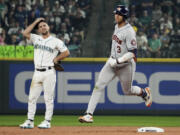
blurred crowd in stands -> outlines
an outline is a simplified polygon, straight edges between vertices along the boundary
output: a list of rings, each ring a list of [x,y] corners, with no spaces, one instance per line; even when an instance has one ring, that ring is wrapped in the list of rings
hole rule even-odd
[[[138,0],[134,1],[131,1],[129,8],[130,8],[130,16],[129,21],[134,27],[137,32],[138,55],[138,57],[154,57],[169,58],[180,57],[180,0]]]
[[[21,32],[38,17],[44,17],[49,24],[51,31],[52,35],[56,36],[60,39],[63,40],[71,52],[71,57],[76,57],[81,56],[82,49],[81,48],[81,44],[86,36],[87,26],[90,18],[91,12],[91,0],[0,0],[0,45],[28,45],[30,44],[27,40],[23,38]],[[130,12],[128,21],[132,24],[137,33],[138,57],[154,57],[171,58],[180,57],[180,0],[119,0],[125,2],[121,4],[124,4],[128,5]]]
[[[91,12],[91,0],[0,0],[0,45],[27,45],[32,44],[22,36],[22,31],[38,17],[44,17],[48,23],[50,27],[52,36],[55,36],[64,41],[64,42],[71,52],[71,57],[77,57],[81,55],[81,44],[86,36],[85,31],[89,21],[89,17]]]

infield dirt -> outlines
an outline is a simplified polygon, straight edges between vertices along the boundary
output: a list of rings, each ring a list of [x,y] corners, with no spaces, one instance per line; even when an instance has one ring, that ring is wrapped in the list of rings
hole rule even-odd
[[[22,129],[18,127],[0,127],[0,135],[180,135],[180,127],[161,127],[166,131],[163,133],[155,133],[151,132],[147,133],[137,133],[137,128],[140,128],[138,127],[113,127],[107,126],[109,127],[104,127],[98,126],[100,127],[84,126],[73,126],[75,127],[67,126],[62,126],[56,127],[56,126],[49,129],[39,129],[36,127],[33,129]]]

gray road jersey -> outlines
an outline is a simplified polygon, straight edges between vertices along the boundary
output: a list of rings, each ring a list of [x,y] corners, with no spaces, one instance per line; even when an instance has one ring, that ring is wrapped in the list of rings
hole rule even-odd
[[[136,36],[136,34],[134,30],[130,24],[128,22],[126,25],[120,28],[119,29],[117,23],[115,26],[114,34],[113,32],[112,39],[111,56],[115,58],[118,58],[122,56],[129,51],[135,49],[137,49]]]

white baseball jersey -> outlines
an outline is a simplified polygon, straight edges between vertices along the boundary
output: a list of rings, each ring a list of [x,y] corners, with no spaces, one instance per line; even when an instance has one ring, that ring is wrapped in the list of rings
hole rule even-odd
[[[54,93],[56,81],[56,72],[54,68],[48,68],[54,66],[53,59],[57,56],[58,52],[58,51],[63,52],[67,50],[67,48],[62,41],[54,37],[50,36],[44,40],[42,36],[34,34],[30,34],[30,39],[34,46],[34,59],[35,71],[32,80],[31,84],[29,97],[28,104],[28,119],[34,120],[34,116],[36,111],[36,103],[43,89],[44,93],[44,98],[46,106],[45,119],[47,120],[51,120],[53,114],[54,100]],[[46,70],[41,71],[36,69],[45,69]]]
[[[135,57],[136,57],[137,46],[136,41],[136,34],[134,30],[130,24],[126,23],[125,25],[119,28],[118,29],[118,24],[115,25],[115,29],[112,38],[111,56],[103,67],[100,72],[91,97],[86,111],[87,115],[88,113],[93,114],[98,103],[101,97],[104,92],[106,86],[116,77],[118,78],[121,84],[121,87],[125,95],[134,95],[141,96],[144,100],[145,98],[143,97],[147,97],[147,92],[138,86],[132,86],[133,82],[136,68],[136,60],[135,58],[123,63],[116,63],[116,67],[111,65],[112,59],[114,63],[116,58],[117,59],[121,57],[127,53],[130,52],[134,53]],[[86,115],[82,117],[82,118],[86,120]],[[147,101],[149,100],[145,101],[147,107]]]
[[[136,34],[134,30],[130,24],[128,22],[126,25],[120,28],[119,29],[117,24],[116,23],[115,28],[112,38],[112,43],[111,52],[111,56],[115,58],[118,58],[122,56],[129,51],[136,49],[137,49],[136,38]]]
[[[31,34],[30,39],[32,42],[34,46],[34,60],[35,68],[42,67],[54,66],[53,59],[57,56],[58,52],[58,51],[63,52],[67,50],[67,48],[61,40],[56,38],[52,36],[47,37],[49,38],[43,39],[43,37],[42,36],[34,34]]]

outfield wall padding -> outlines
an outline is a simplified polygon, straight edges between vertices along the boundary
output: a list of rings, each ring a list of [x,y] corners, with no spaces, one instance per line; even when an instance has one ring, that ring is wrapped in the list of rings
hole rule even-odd
[[[95,114],[118,115],[180,115],[180,63],[161,63],[144,62],[140,63],[137,63],[137,68],[133,85],[137,85],[141,87],[145,87],[150,86],[152,90],[153,100],[153,105],[149,108],[145,107],[143,100],[141,98],[132,96],[125,96],[123,93],[118,79],[114,79],[105,89],[105,91],[96,109]],[[61,63],[64,66],[65,70],[64,72],[57,72],[57,83],[55,91],[55,101],[54,114],[82,114],[86,110],[91,94],[99,73],[103,66],[105,62],[77,62],[65,61]],[[27,106],[29,89],[34,69],[33,61],[16,61],[0,61],[0,74],[1,78],[0,85],[0,114],[27,114]],[[44,102],[43,95],[41,95],[38,101],[37,108],[37,114],[44,114],[45,107]]]

